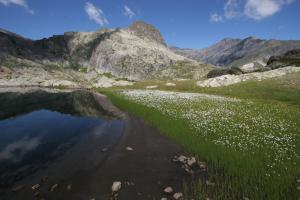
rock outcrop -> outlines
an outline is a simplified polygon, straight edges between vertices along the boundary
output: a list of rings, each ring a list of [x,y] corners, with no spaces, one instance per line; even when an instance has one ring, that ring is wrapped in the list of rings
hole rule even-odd
[[[269,60],[267,64],[268,67],[272,69],[275,69],[287,66],[295,66],[300,67],[300,49],[296,49],[287,52],[283,55],[279,56],[272,56]]]
[[[8,79],[15,79],[21,82],[25,77],[30,83],[30,71],[35,72],[35,75],[40,74],[33,82],[42,82],[47,79],[52,80],[62,80],[84,84],[89,81],[90,85],[96,84],[101,85],[98,80],[104,75],[111,79],[120,79],[135,80],[159,78],[182,78],[182,75],[194,78],[205,76],[208,71],[212,69],[212,66],[197,62],[180,55],[176,54],[167,47],[162,36],[158,30],[151,25],[140,21],[133,23],[129,28],[103,29],[92,32],[68,32],[62,35],[56,35],[49,38],[34,41],[9,32],[4,30],[0,30],[0,69],[11,70],[12,74]],[[87,74],[92,74],[93,78],[85,78],[91,76]],[[18,70],[18,75],[14,72]],[[121,82],[121,86],[126,82]],[[7,80],[7,72],[5,76]],[[185,70],[185,73],[180,73]],[[6,79],[2,76],[1,79]],[[36,77],[31,77],[32,80]],[[0,71],[3,75],[5,73]]]
[[[207,79],[208,80],[198,81],[197,84],[198,86],[203,87],[218,87],[230,85],[246,81],[253,80],[260,81],[266,79],[273,78],[286,75],[286,74],[291,73],[300,72],[300,67],[295,67],[290,66],[282,68],[281,68],[263,72],[257,72],[245,74],[237,75],[229,75],[231,74],[216,77]]]

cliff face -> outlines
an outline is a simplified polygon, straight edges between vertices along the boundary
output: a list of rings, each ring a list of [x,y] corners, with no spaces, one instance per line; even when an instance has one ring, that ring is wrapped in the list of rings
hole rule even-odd
[[[118,78],[125,78],[135,80],[153,77],[158,73],[174,66],[178,62],[184,62],[188,67],[192,66],[195,70],[199,69],[203,73],[207,72],[211,66],[200,63],[174,53],[167,47],[159,31],[154,27],[148,24],[139,21],[124,29],[103,29],[93,32],[68,32],[63,35],[59,35],[44,39],[35,41],[23,38],[22,37],[6,31],[0,31],[0,65],[7,67],[21,67],[26,63],[25,65],[30,67],[31,63],[47,68],[49,65],[64,68],[71,68],[76,70],[95,71],[100,74],[108,73]]]

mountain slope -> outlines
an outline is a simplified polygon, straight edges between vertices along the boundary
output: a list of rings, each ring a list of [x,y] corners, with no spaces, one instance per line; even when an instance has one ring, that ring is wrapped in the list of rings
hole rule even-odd
[[[219,66],[227,66],[225,65],[234,66],[240,66],[249,63],[253,62],[266,63],[271,56],[281,55],[287,51],[295,49],[300,48],[300,41],[293,41],[271,40],[266,40],[258,39],[254,37],[249,37],[242,40],[238,39],[225,39],[207,48],[198,50],[188,49],[172,48],[173,51],[178,54],[183,55],[189,58]]]
[[[125,78],[133,80],[138,80],[160,76],[162,72],[168,69],[175,70],[174,65],[179,62],[184,64],[183,68],[187,67],[194,69],[190,73],[191,78],[193,78],[194,71],[201,71],[203,77],[213,66],[197,62],[180,55],[176,54],[167,47],[160,32],[154,26],[138,21],[127,28],[119,29],[103,29],[93,32],[68,32],[63,35],[58,35],[40,40],[35,41],[23,38],[7,31],[0,31],[0,65],[11,68],[35,65],[46,68],[52,66],[65,69],[67,68],[89,72],[94,71],[99,74],[109,74],[117,78]],[[169,73],[169,75],[175,75],[180,77],[180,73]],[[172,79],[178,77],[168,77]]]

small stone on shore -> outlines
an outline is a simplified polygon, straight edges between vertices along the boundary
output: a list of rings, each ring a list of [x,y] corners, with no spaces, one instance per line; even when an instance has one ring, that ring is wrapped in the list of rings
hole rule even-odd
[[[121,188],[121,184],[122,185],[120,181],[115,181],[114,183],[113,181],[112,190],[113,194],[114,193],[118,192]]]
[[[183,194],[181,193],[175,193],[173,196],[173,198],[177,200],[182,198],[183,196]]]
[[[126,148],[127,151],[133,151],[133,148],[128,146]]]
[[[169,194],[173,193],[173,188],[169,186],[165,188],[164,191],[165,193]]]
[[[12,187],[12,192],[16,192],[23,189],[25,186],[24,185],[20,185],[18,186],[17,186],[13,188]]]
[[[38,190],[36,189],[40,188],[40,184],[36,184],[32,186],[32,190]]]
[[[51,193],[52,192],[58,188],[58,184],[54,184],[50,189]]]
[[[72,187],[71,183],[70,185],[67,186],[67,190],[70,191],[71,191]]]

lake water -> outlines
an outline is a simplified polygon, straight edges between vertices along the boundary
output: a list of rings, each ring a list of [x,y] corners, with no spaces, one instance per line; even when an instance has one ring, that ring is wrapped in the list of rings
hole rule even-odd
[[[0,93],[0,187],[4,188],[9,187],[35,173],[52,165],[67,154],[69,159],[64,159],[65,165],[69,167],[74,165],[74,169],[59,170],[59,174],[64,174],[81,167],[76,159],[86,159],[87,156],[95,156],[88,150],[93,148],[100,150],[114,145],[122,135],[125,126],[124,121],[108,116],[89,93],[80,91],[73,92],[51,93],[43,91],[37,91],[28,93],[18,93],[12,92]]]

